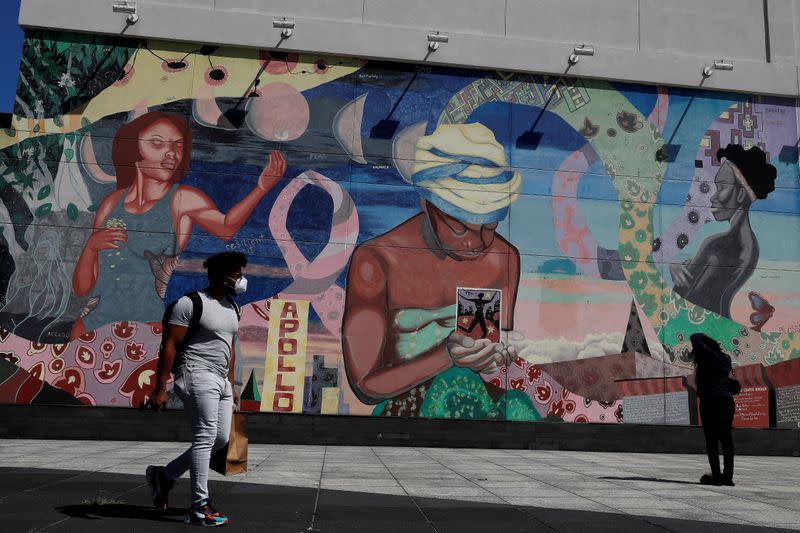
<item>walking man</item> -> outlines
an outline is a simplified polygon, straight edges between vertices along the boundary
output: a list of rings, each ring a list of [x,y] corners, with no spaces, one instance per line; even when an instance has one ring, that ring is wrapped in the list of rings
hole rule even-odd
[[[154,410],[161,411],[165,406],[168,398],[166,388],[170,372],[174,373],[174,389],[183,402],[193,434],[191,446],[181,455],[165,466],[148,466],[146,473],[155,506],[163,511],[167,509],[169,492],[176,480],[189,469],[192,489],[192,505],[184,520],[188,524],[208,526],[220,526],[228,523],[228,518],[212,507],[207,486],[211,453],[225,446],[228,440],[234,403],[239,403],[233,384],[235,354],[233,339],[238,329],[239,309],[230,296],[244,293],[248,282],[241,272],[247,263],[246,256],[237,252],[225,252],[211,257],[203,264],[208,272],[209,285],[205,290],[184,296],[175,303],[169,316],[158,364],[156,387],[150,400]]]

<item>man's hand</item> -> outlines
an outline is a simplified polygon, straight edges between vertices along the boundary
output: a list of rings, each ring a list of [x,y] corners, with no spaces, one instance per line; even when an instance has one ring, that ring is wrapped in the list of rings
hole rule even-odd
[[[166,390],[161,388],[157,388],[150,397],[149,401],[151,406],[154,411],[158,413],[162,412],[165,408],[168,400],[168,395]]]
[[[234,411],[240,408],[240,398],[235,388],[236,387],[232,387],[232,394],[234,407]]]

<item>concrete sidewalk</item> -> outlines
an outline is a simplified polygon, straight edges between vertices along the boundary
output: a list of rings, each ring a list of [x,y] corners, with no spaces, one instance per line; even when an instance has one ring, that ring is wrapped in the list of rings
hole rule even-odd
[[[211,492],[216,506],[231,517],[231,530],[282,532],[484,532],[579,531],[594,532],[735,531],[800,530],[799,462],[797,458],[737,457],[736,487],[704,487],[695,482],[708,467],[704,456],[541,451],[251,445],[249,473],[228,479],[212,473]],[[183,450],[187,444],[138,442],[0,440],[0,531],[185,531],[181,508],[188,503],[188,480],[181,480],[171,496],[172,511],[164,516],[153,512],[143,474],[147,464],[162,464]]]

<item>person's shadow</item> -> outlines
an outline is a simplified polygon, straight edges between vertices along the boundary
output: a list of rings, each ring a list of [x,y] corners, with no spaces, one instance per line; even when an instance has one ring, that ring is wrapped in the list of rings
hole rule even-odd
[[[185,511],[181,509],[170,509],[165,512],[159,511],[153,507],[149,507],[119,503],[100,504],[96,503],[61,506],[55,509],[59,512],[73,518],[79,518],[89,520],[95,520],[103,518],[125,518],[143,520],[149,520],[162,522],[181,523]]]
[[[663,483],[686,484],[696,485],[700,483],[696,482],[683,480],[666,479],[654,477],[630,476],[626,477],[612,476],[603,476],[598,479],[614,480],[635,481],[645,481]]]

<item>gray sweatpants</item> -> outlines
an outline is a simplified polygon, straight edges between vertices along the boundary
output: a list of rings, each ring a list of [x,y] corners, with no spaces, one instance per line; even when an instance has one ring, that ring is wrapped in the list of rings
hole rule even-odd
[[[209,498],[208,487],[209,463],[212,452],[222,448],[228,441],[230,431],[233,408],[233,400],[231,383],[220,375],[206,369],[187,365],[175,380],[174,389],[181,399],[193,432],[192,443],[186,451],[166,466],[166,474],[169,479],[177,480],[189,469],[192,487],[192,501],[195,506]]]

